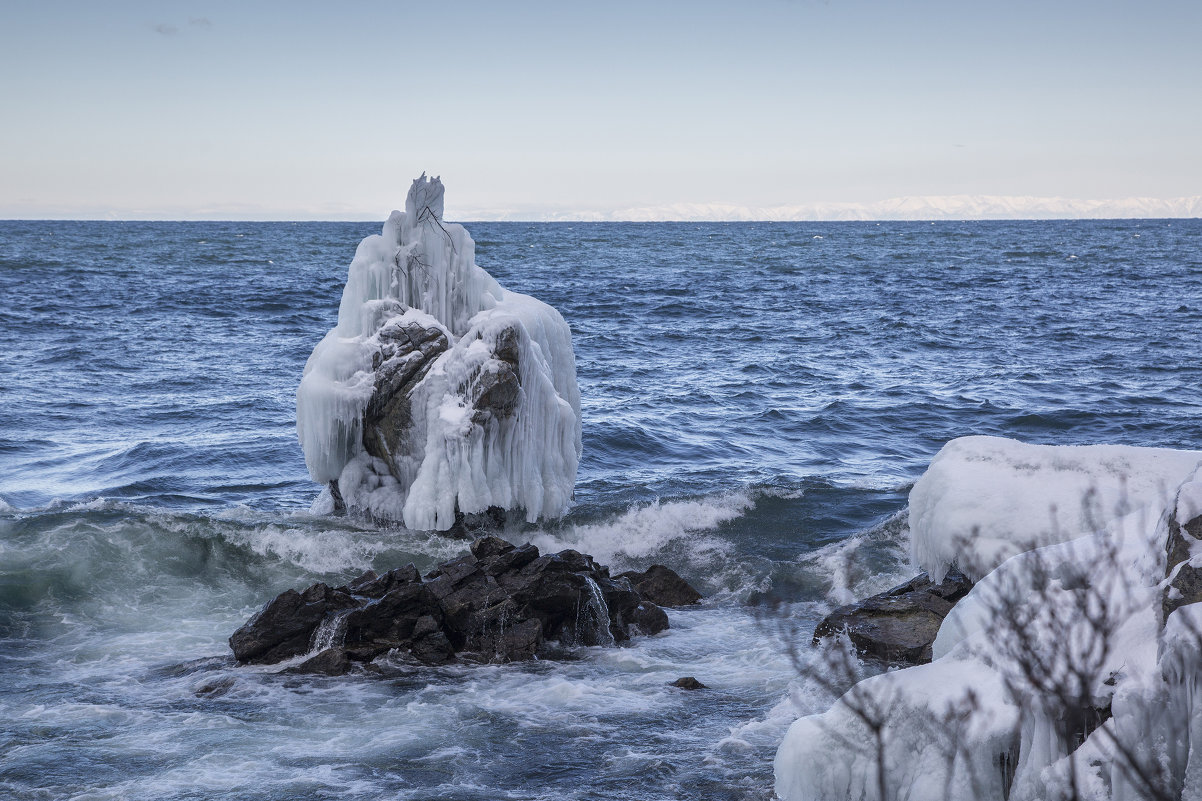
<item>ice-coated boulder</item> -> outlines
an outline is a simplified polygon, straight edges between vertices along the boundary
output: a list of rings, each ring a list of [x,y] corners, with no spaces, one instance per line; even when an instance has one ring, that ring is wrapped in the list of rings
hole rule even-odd
[[[1178,487],[1202,460],[1202,451],[1110,445],[1060,446],[1030,444],[992,436],[967,436],[947,442],[909,493],[912,561],[937,583],[953,565],[976,581],[1011,556],[1036,547],[1065,541],[1097,530],[1135,510],[1144,509],[1155,519]]]
[[[1032,801],[1073,796],[1101,801],[1202,797],[1202,727],[1196,701],[1202,681],[1202,550],[1195,546],[1202,530],[1202,472],[1195,470],[1200,453],[1108,445],[1072,447],[1038,446],[975,436],[949,443],[911,493],[911,521],[919,563],[938,568],[957,561],[978,567],[979,582],[948,611],[931,646],[932,662],[876,675],[854,686],[826,712],[801,718],[787,732],[775,759],[776,791],[782,801],[942,799],[949,801]]]
[[[463,226],[443,221],[443,183],[423,176],[412,183],[404,212],[394,211],[379,234],[363,239],[350,266],[336,325],[315,348],[306,365],[297,396],[297,430],[312,479],[329,486],[316,508],[341,507],[422,530],[447,530],[464,516],[519,509],[528,521],[561,515],[570,503],[581,449],[580,406],[570,328],[555,309],[537,299],[504,289],[474,261],[474,243]]]

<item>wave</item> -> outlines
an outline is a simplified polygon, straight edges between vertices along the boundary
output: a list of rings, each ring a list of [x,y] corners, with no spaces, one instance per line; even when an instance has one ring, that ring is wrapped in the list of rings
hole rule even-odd
[[[539,531],[532,534],[529,540],[545,552],[573,548],[592,555],[601,563],[621,566],[643,562],[660,554],[671,545],[688,539],[687,554],[691,561],[711,562],[713,558],[728,553],[732,547],[728,541],[712,536],[697,536],[745,514],[755,503],[747,492],[734,492],[695,499],[683,500],[655,501],[633,505],[615,517],[604,521],[571,525],[556,531]]]

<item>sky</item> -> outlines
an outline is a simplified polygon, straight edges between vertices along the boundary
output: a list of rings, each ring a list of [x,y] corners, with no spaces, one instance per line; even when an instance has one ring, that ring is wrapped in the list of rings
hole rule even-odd
[[[1175,198],[1202,194],[1202,4],[1194,0],[943,2],[939,0],[743,0],[739,2],[352,2],[89,2],[0,0],[0,218],[231,219],[381,219],[402,203],[410,181],[423,172],[443,176],[449,219],[527,218],[705,202],[757,208],[814,203],[867,203],[907,196],[990,195],[1085,198]]]

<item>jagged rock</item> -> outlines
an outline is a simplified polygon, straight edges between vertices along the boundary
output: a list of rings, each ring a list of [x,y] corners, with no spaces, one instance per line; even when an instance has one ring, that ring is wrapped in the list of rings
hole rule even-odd
[[[492,357],[483,366],[472,382],[461,390],[463,395],[468,398],[474,411],[472,420],[479,425],[486,425],[491,418],[504,419],[512,416],[520,400],[521,387],[519,363],[520,350],[518,342],[518,333],[513,327],[507,327],[498,334],[492,348]]]
[[[1202,540],[1202,516],[1197,516],[1182,524],[1177,521],[1177,510],[1175,509],[1168,519],[1168,535],[1166,543],[1167,564],[1166,575],[1170,580],[1162,600],[1162,622],[1174,611],[1181,606],[1202,601],[1202,566],[1196,565],[1190,557],[1192,547]]]
[[[370,570],[338,589],[318,583],[301,593],[291,589],[277,597],[230,638],[239,662],[274,662],[304,654],[312,655],[291,671],[334,675],[388,653],[427,665],[445,664],[458,658],[489,662],[528,659],[547,651],[553,643],[563,646],[612,645],[639,634],[655,634],[669,627],[667,615],[659,606],[643,597],[626,577],[612,578],[592,557],[572,550],[543,555],[531,544],[517,546],[493,535],[474,540],[470,554],[445,562],[422,577],[412,564],[379,575]]]
[[[892,664],[911,665],[931,662],[932,646],[943,620],[956,602],[967,594],[973,585],[963,574],[953,570],[945,578],[942,584],[934,585],[924,573],[908,582],[857,603],[838,608],[821,621],[814,631],[813,643],[817,644],[822,638],[846,633],[858,652]]]
[[[698,603],[702,599],[702,595],[675,572],[663,565],[653,565],[642,573],[634,572],[621,573],[619,577],[627,578],[638,592],[645,598],[660,606],[672,608]]]
[[[480,537],[504,530],[507,517],[507,512],[502,507],[490,506],[484,512],[470,513],[464,513],[456,510],[454,523],[444,534],[449,537],[455,539],[473,540]]]
[[[708,687],[699,681],[695,677],[689,676],[680,678],[670,684],[672,686],[691,691],[693,690],[708,689]]]
[[[319,582],[300,593],[291,589],[276,597],[266,607],[232,635],[229,642],[238,662],[273,663],[309,652],[313,635],[319,624],[330,614],[357,606],[355,599],[343,589],[333,589]]]
[[[411,405],[411,392],[423,379],[435,361],[450,345],[446,332],[435,326],[424,326],[417,322],[395,318],[384,322],[377,333],[381,348],[371,357],[375,378],[373,393],[363,414],[362,441],[366,452],[385,462],[398,481],[404,480],[399,465],[404,459],[418,460],[425,443],[413,436],[414,422]],[[390,313],[401,314],[405,308],[396,302]],[[335,496],[336,509],[341,496]]]

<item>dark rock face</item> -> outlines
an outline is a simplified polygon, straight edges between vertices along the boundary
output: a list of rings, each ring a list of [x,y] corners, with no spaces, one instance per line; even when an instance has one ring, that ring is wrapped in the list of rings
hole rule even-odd
[[[622,573],[618,578],[627,578],[638,592],[645,598],[662,607],[679,607],[697,603],[703,598],[698,592],[675,572],[663,565],[653,565],[642,573],[630,572]]]
[[[1175,510],[1168,520],[1168,537],[1166,542],[1167,564],[1166,577],[1172,576],[1162,601],[1162,624],[1173,611],[1182,606],[1202,601],[1202,568],[1189,563],[1191,545],[1202,539],[1202,516],[1195,517],[1183,524],[1178,522]]]
[[[404,459],[421,443],[411,442],[409,435],[414,425],[410,400],[410,392],[423,379],[437,357],[449,348],[449,341],[445,333],[437,327],[425,327],[415,322],[388,321],[382,325],[377,335],[381,343],[380,351],[373,355],[374,389],[363,416],[362,437],[363,445],[369,454],[385,461],[395,474],[399,461]],[[398,302],[396,312],[404,311]]]
[[[230,645],[238,662],[261,663],[273,663],[308,653],[313,633],[325,617],[357,605],[355,599],[342,589],[333,589],[319,582],[301,593],[291,589],[276,597],[261,611],[230,637]]]
[[[534,545],[516,546],[493,535],[473,541],[470,554],[445,563],[423,576],[411,565],[378,575],[371,570],[341,588],[317,584],[300,593],[290,589],[272,601],[229,639],[239,662],[272,663],[307,654],[310,658],[289,670],[334,675],[346,672],[354,662],[367,662],[390,652],[421,664],[440,665],[459,659],[488,662],[528,659],[547,651],[552,646],[613,645],[638,634],[653,634],[668,628],[666,612],[642,596],[625,577],[613,578],[589,556],[572,550],[542,556]]]
[[[897,665],[912,665],[930,662],[932,657],[931,647],[942,621],[957,601],[971,589],[972,583],[958,571],[951,571],[940,586],[933,584],[925,573],[906,583],[860,602],[838,608],[819,623],[814,634],[814,643],[825,637],[846,633],[859,653]]]
[[[520,398],[521,387],[519,367],[520,350],[517,331],[512,327],[503,329],[496,337],[492,350],[492,357],[461,391],[474,410],[472,421],[479,425],[485,425],[491,419],[504,419],[510,417],[516,409]]]

